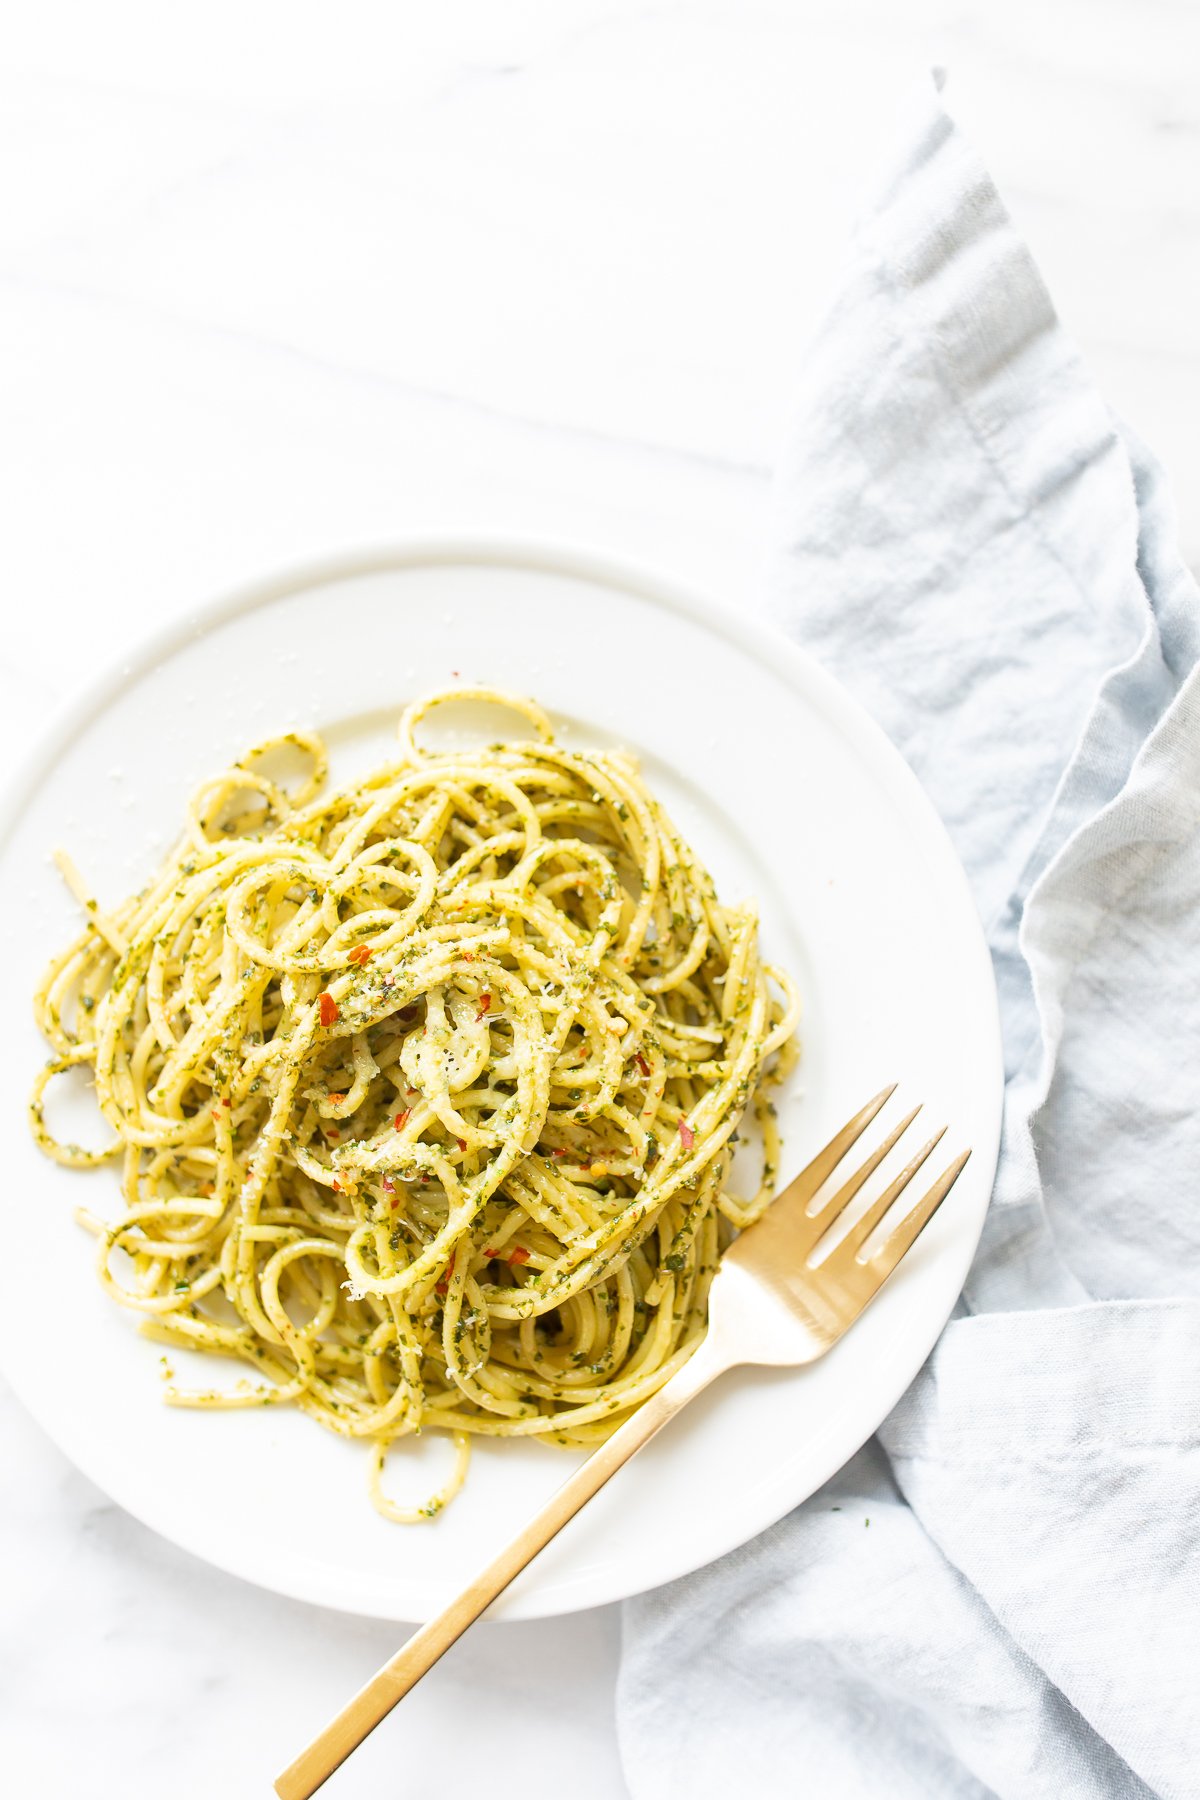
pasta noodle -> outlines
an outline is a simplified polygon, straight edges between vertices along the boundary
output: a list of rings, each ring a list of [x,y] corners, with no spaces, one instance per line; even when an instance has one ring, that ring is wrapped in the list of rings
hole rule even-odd
[[[705,1332],[708,1289],[725,1240],[760,1214],[772,1196],[779,1144],[767,1089],[789,1066],[797,1007],[790,981],[759,962],[754,909],[727,907],[624,753],[583,754],[559,746],[536,704],[485,688],[460,688],[418,701],[402,715],[398,761],[327,792],[325,751],[318,737],[296,733],[258,746],[194,795],[181,841],[147,889],[105,913],[64,858],[64,872],[86,911],[86,929],[48,969],[36,997],[37,1021],[55,1052],[35,1084],[30,1121],[44,1151],[71,1168],[120,1161],[122,1210],[110,1224],[80,1215],[97,1235],[100,1280],[154,1339],[250,1364],[255,1376],[224,1388],[166,1390],[172,1404],[202,1407],[298,1406],[332,1431],[371,1445],[371,1497],[387,1518],[431,1518],[462,1485],[472,1434],[527,1436],[579,1446],[608,1433],[689,1357]],[[431,1428],[451,1434],[457,1451],[450,1481],[420,1505],[401,1505],[384,1494],[384,1458],[395,1441]],[[521,714],[530,737],[481,750],[424,748],[417,729],[439,704],[469,698]],[[46,1084],[76,1064],[88,1067],[112,1141],[96,1150],[56,1140],[44,1120]],[[757,1192],[739,1200],[729,1185],[739,1123],[752,1105],[765,1154]],[[307,774],[292,792],[271,769],[300,757]]]

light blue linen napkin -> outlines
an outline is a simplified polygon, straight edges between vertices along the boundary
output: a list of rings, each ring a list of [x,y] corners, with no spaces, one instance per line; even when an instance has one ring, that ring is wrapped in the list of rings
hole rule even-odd
[[[920,774],[956,840],[990,932],[1000,988],[1008,1067],[1004,1138],[993,1204],[960,1312],[879,1436],[830,1484],[764,1536],[703,1572],[626,1605],[618,1711],[622,1755],[634,1800],[814,1794],[833,1800],[1022,1800],[1200,1794],[1200,617],[1200,595],[1180,559],[1161,472],[1098,394],[989,178],[935,96],[921,96],[888,179],[861,224],[842,294],[809,357],[796,434],[780,478],[774,615],[862,699]]]

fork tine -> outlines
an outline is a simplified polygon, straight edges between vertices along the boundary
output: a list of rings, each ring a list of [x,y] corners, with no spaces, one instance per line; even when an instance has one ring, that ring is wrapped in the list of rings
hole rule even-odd
[[[893,1083],[878,1094],[861,1109],[793,1180],[785,1191],[789,1201],[810,1200],[895,1091],[897,1084]]]
[[[851,1226],[838,1246],[839,1251],[854,1255],[866,1241],[895,1201],[924,1163],[945,1134],[944,1126],[920,1149],[879,1197],[873,1201],[860,1218]]]
[[[972,1153],[969,1149],[960,1155],[938,1179],[926,1194],[897,1225],[874,1256],[864,1266],[879,1275],[881,1283],[893,1272],[950,1191]]]
[[[809,1216],[819,1221],[823,1229],[831,1226],[905,1132],[920,1110],[919,1106],[911,1111],[870,1155],[864,1163],[831,1198],[819,1205],[810,1202],[808,1209]]]

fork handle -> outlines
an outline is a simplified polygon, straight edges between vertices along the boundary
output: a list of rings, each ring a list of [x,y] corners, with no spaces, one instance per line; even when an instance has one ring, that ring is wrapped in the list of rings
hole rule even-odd
[[[730,1365],[710,1336],[693,1356],[570,1476],[526,1526],[448,1607],[416,1632],[335,1717],[278,1778],[274,1787],[281,1800],[308,1800],[399,1701],[602,1486],[689,1401]]]

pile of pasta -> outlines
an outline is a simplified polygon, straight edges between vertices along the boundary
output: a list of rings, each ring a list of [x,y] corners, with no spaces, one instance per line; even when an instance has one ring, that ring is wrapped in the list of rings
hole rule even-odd
[[[250,1364],[254,1376],[204,1390],[166,1389],[172,1404],[199,1407],[298,1406],[331,1431],[369,1444],[371,1497],[390,1519],[431,1518],[462,1485],[473,1434],[525,1436],[577,1446],[607,1434],[689,1358],[705,1331],[708,1290],[724,1243],[771,1200],[779,1145],[768,1091],[792,1058],[797,1003],[788,978],[760,963],[754,908],[725,905],[624,752],[585,754],[556,745],[546,714],[525,698],[462,687],[417,701],[402,715],[398,760],[329,792],[321,739],[298,732],[256,747],[193,796],[183,838],[146,890],[104,911],[63,863],[87,910],[84,932],[49,968],[37,996],[37,1020],[54,1050],[30,1101],[33,1130],[49,1155],[76,1168],[115,1158],[121,1166],[121,1211],[108,1223],[80,1214],[98,1237],[100,1279],[154,1339]],[[520,713],[530,738],[477,750],[422,747],[417,728],[435,707],[466,698]],[[420,1504],[402,1505],[384,1493],[384,1457],[397,1440],[434,1429],[452,1434],[457,1452],[449,1481]],[[96,1151],[56,1140],[44,1121],[46,1083],[85,1064],[113,1141]],[[745,1199],[730,1191],[734,1147],[748,1107],[761,1127],[762,1179]],[[284,758],[303,759],[303,779],[290,789],[276,770]]]

